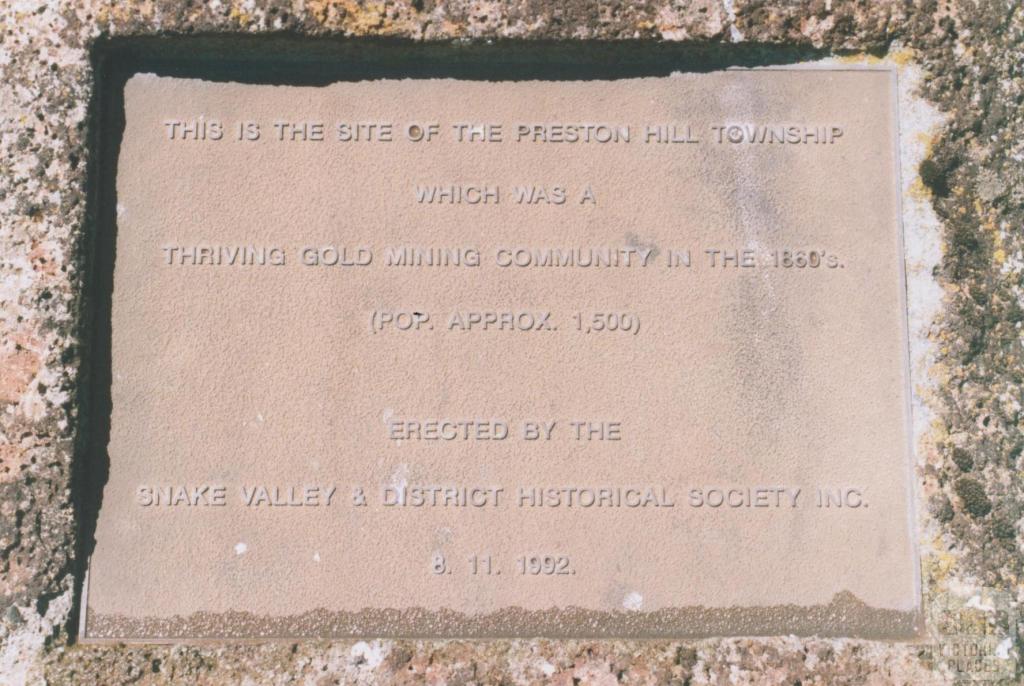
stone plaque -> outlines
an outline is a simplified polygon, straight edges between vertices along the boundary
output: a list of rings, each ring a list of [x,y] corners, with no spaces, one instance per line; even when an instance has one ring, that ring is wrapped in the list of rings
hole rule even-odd
[[[109,464],[87,581],[81,634],[87,640],[174,640],[370,636],[681,636],[775,634],[906,637],[916,632],[919,597],[910,490],[908,374],[892,78],[890,71],[759,70],[601,81],[358,80],[319,87],[252,85],[137,75],[125,85],[125,126],[116,175],[116,251],[112,294]]]

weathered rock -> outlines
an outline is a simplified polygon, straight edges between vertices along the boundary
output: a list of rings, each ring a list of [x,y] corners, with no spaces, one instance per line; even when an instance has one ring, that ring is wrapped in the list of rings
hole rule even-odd
[[[942,658],[939,634],[923,645],[787,638],[632,643],[571,641],[423,642],[401,641],[287,645],[81,647],[74,644],[71,590],[82,569],[83,473],[75,469],[91,418],[87,400],[92,240],[89,173],[97,158],[91,135],[97,48],[131,36],[166,36],[168,45],[194,34],[320,36],[333,40],[385,36],[431,41],[542,40],[626,40],[593,48],[621,56],[658,41],[679,41],[717,59],[734,54],[743,65],[809,54],[866,60],[888,52],[890,62],[925,73],[920,94],[943,112],[947,122],[934,138],[914,189],[941,221],[944,254],[936,276],[945,296],[942,315],[930,325],[929,380],[919,390],[930,425],[918,445],[918,492],[937,507],[919,507],[926,605],[950,614],[937,598],[961,598],[997,639],[995,657],[1021,680],[1021,639],[1014,629],[1020,606],[1024,565],[1021,410],[1024,241],[1024,8],[1013,2],[766,0],[605,2],[422,0],[371,3],[352,0],[210,0],[79,0],[46,4],[15,0],[0,5],[4,34],[0,60],[0,451],[0,597],[5,624],[0,636],[0,675],[5,683],[379,683],[848,683],[903,684],[951,683],[955,674]],[[984,603],[984,586],[1008,596],[1004,609]]]

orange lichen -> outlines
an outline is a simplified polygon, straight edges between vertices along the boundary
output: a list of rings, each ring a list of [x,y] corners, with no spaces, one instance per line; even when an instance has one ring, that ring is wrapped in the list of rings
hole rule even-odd
[[[38,354],[25,348],[16,348],[0,354],[0,404],[14,404],[18,402],[35,377],[40,367],[40,360]]]

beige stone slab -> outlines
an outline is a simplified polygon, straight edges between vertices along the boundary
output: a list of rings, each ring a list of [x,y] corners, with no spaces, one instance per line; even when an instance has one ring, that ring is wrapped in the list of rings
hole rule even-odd
[[[125,85],[125,128],[117,173],[117,232],[113,298],[110,464],[88,577],[83,636],[88,640],[242,639],[335,636],[678,636],[782,633],[906,637],[917,631],[917,561],[910,531],[908,386],[891,72],[763,70],[608,81],[486,82],[415,80],[340,83],[318,88],[216,83],[139,74]],[[389,266],[403,248],[461,257],[459,266]],[[431,189],[461,187],[463,202],[422,202]],[[516,188],[541,187],[556,202],[517,203]],[[527,423],[554,424],[550,439],[526,440]],[[338,123],[359,124],[360,141],[340,141]],[[605,439],[577,440],[573,421]],[[459,130],[489,139],[459,142]]]

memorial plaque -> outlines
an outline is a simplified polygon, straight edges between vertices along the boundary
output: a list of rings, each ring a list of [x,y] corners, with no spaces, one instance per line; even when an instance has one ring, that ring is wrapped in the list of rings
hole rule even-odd
[[[117,216],[112,302],[109,464],[85,593],[82,634],[86,640],[176,640],[370,636],[688,636],[792,633],[884,637],[914,635],[919,597],[910,494],[908,379],[892,73],[887,71],[755,70],[592,81],[379,80],[301,88],[136,75],[125,84],[125,125],[116,174]]]

